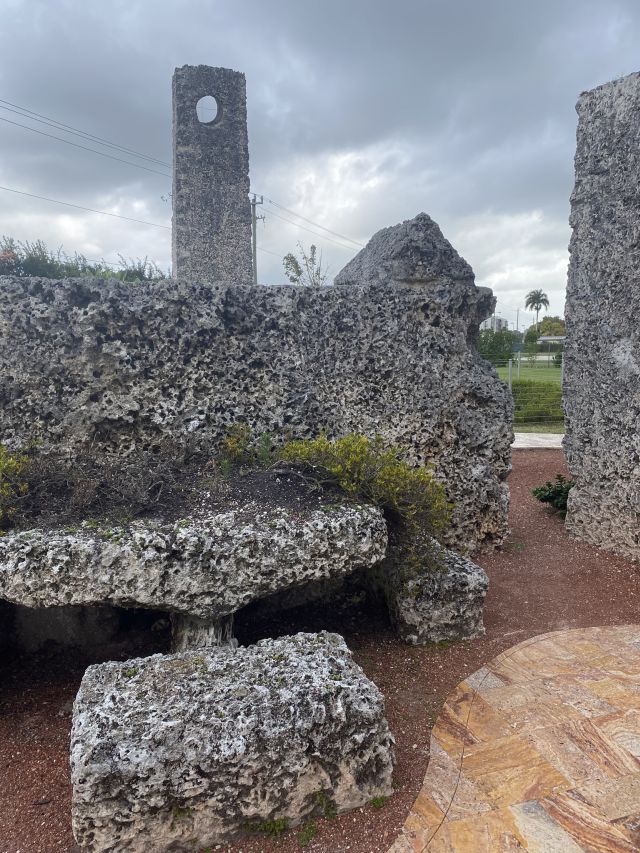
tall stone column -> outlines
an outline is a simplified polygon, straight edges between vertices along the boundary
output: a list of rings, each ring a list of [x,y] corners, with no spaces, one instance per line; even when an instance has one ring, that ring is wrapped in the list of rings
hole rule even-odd
[[[243,284],[252,282],[251,219],[249,196],[249,164],[245,74],[228,69],[200,65],[177,68],[173,76],[173,212],[172,247],[173,277],[187,280]],[[208,95],[216,99],[217,112],[204,113],[204,121],[200,120],[197,109],[198,102]]]
[[[577,107],[579,117],[575,163],[575,186],[571,200],[572,233],[566,307],[567,336],[565,349],[564,400],[566,419],[565,452],[575,483],[569,495],[567,526],[577,538],[640,559],[640,74],[636,73],[581,94]]]

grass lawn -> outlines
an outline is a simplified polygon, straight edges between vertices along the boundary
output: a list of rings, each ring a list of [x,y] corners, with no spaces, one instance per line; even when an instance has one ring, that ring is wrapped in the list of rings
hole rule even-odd
[[[541,362],[535,366],[530,366],[524,363],[521,365],[520,374],[518,377],[517,365],[514,362],[512,373],[512,378],[515,379],[551,382],[556,382],[559,386],[561,379],[561,369],[553,365],[548,365]],[[498,374],[503,381],[508,381],[508,366],[501,366],[496,368]]]
[[[543,433],[564,434],[565,430],[564,424],[560,422],[552,423],[547,422],[543,423],[513,423],[513,429],[515,433]]]

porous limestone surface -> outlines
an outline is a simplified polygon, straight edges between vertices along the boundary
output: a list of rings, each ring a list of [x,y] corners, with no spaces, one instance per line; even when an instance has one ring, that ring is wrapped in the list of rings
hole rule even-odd
[[[31,607],[100,604],[148,608],[185,614],[207,620],[233,613],[254,600],[320,578],[339,577],[384,559],[388,533],[382,513],[375,507],[346,505],[299,514],[276,508],[247,517],[247,508],[181,520],[173,524],[148,520],[136,522],[125,528],[97,528],[86,524],[74,531],[34,529],[0,536],[0,599]]]
[[[386,443],[406,447],[412,463],[432,465],[455,505],[449,543],[462,553],[501,543],[507,531],[512,405],[510,394],[491,366],[479,356],[476,346],[479,324],[494,308],[491,291],[474,286],[472,272],[427,217],[419,217],[409,229],[415,276],[405,270],[401,281],[381,278],[338,287],[250,286],[177,281],[130,283],[97,279],[54,280],[0,278],[0,438],[13,449],[35,440],[43,450],[91,445],[98,452],[118,452],[155,447],[167,438],[209,448],[221,439],[232,422],[246,422],[257,435],[268,431],[275,440],[315,436],[324,430],[331,438],[354,432],[383,438]],[[424,259],[432,251],[440,260],[428,266]],[[377,253],[375,237],[366,251]]]
[[[388,570],[385,589],[391,619],[400,637],[406,642],[416,645],[434,642],[468,639],[484,634],[483,617],[483,607],[489,583],[488,577],[482,568],[470,560],[445,549],[440,549],[438,561],[441,568],[425,571],[404,573],[385,565]]]
[[[230,69],[200,65],[186,66],[175,69],[172,82],[173,104],[173,124],[172,259],[174,276],[191,280],[228,282],[232,284],[251,282],[253,278],[248,144],[245,75]],[[205,115],[205,121],[200,120],[197,111],[198,100],[207,96],[216,98],[217,113]]]
[[[383,228],[374,235],[366,246],[340,272],[335,279],[335,285],[361,285],[374,282],[386,284],[399,283],[433,284],[443,286],[459,284],[475,289],[473,270],[444,236],[436,222],[424,212],[411,219],[394,226]],[[493,293],[487,288],[479,288],[489,304]]]
[[[638,230],[640,225],[640,74],[636,73],[581,94],[576,108],[579,116],[575,162],[575,185],[571,200],[571,225],[570,260],[565,314],[567,327],[564,360],[565,453],[575,484],[569,494],[566,525],[574,535],[590,543],[640,559],[640,295]]]
[[[74,705],[71,744],[72,811],[74,835],[82,850],[91,853],[159,853],[198,850],[236,837],[263,823],[285,818],[291,826],[314,814],[321,815],[330,804],[339,812],[366,804],[373,797],[391,794],[395,743],[385,720],[382,694],[354,662],[341,636],[324,632],[265,640],[252,647],[224,648],[94,665],[87,669]]]

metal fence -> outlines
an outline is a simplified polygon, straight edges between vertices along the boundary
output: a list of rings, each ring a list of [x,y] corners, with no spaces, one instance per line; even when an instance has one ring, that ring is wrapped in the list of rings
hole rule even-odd
[[[562,408],[562,389],[564,370],[563,353],[529,355],[517,352],[511,360],[493,362],[501,379],[508,385],[514,400],[514,430],[531,431],[564,432],[564,416]]]

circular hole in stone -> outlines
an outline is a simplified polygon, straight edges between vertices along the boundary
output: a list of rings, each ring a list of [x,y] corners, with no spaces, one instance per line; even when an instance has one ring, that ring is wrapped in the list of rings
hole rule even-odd
[[[218,112],[218,105],[216,99],[212,96],[208,95],[199,99],[196,105],[196,109],[198,120],[202,123],[208,124],[213,122],[217,116]]]

